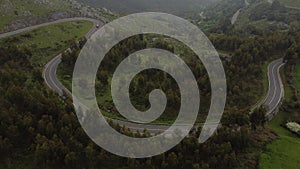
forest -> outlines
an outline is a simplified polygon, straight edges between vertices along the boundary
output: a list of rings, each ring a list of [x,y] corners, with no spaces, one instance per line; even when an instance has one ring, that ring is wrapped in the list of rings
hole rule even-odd
[[[179,144],[167,152],[150,158],[139,159],[125,158],[114,155],[96,145],[85,133],[79,123],[74,109],[72,100],[67,95],[61,96],[47,88],[42,76],[43,66],[33,63],[35,47],[18,45],[18,38],[14,38],[1,43],[0,52],[0,168],[22,168],[35,169],[40,168],[51,169],[55,168],[68,169],[100,168],[107,169],[247,169],[258,168],[262,152],[267,149],[267,145],[279,139],[280,135],[268,127],[265,117],[266,107],[257,107],[257,102],[263,98],[267,89],[266,82],[266,66],[272,61],[278,58],[284,57],[285,69],[281,72],[292,97],[283,101],[280,111],[286,112],[290,115],[279,123],[282,128],[288,121],[300,122],[299,110],[300,106],[299,95],[295,81],[295,66],[300,63],[300,28],[292,27],[288,30],[266,30],[262,31],[248,28],[246,34],[232,32],[233,26],[228,25],[228,20],[218,20],[220,27],[209,30],[208,37],[221,55],[227,79],[227,101],[224,114],[221,123],[216,132],[207,142],[199,145],[198,138],[201,125],[193,129],[190,134]],[[205,119],[210,103],[211,91],[207,73],[202,64],[187,47],[171,38],[154,35],[139,35],[124,40],[113,48],[106,56],[97,73],[96,86],[97,98],[99,106],[104,112],[105,116],[125,120],[114,107],[109,90],[112,74],[120,62],[132,52],[151,47],[163,49],[173,52],[181,57],[190,67],[196,77],[202,100],[197,123],[201,123]],[[140,110],[146,110],[150,105],[148,100],[149,92],[157,88],[161,89],[165,92],[168,99],[167,108],[163,115],[155,123],[171,124],[176,117],[176,113],[180,107],[180,94],[174,79],[164,72],[153,70],[141,72],[133,81],[130,90],[132,103]],[[77,39],[69,42],[70,49],[62,54],[62,60],[57,73],[64,85],[70,89],[73,68],[80,51],[86,42],[85,38]],[[250,16],[251,20],[261,19],[261,14],[268,20],[286,19],[285,12],[281,5],[276,3],[267,9],[275,8],[278,13],[269,13],[263,10]],[[110,121],[110,125],[119,132],[132,137],[150,137],[149,131],[145,130],[135,133],[125,127]],[[240,8],[240,3],[232,8]],[[292,19],[297,18],[298,14],[294,14]],[[261,8],[266,9],[262,4]]]
[[[263,116],[265,109],[261,108],[256,109],[252,115],[248,113],[250,108],[257,100],[261,93],[263,72],[261,67],[264,63],[277,57],[279,53],[285,53],[287,62],[293,63],[292,59],[297,59],[299,48],[296,37],[298,30],[285,33],[277,33],[267,34],[262,37],[246,38],[224,35],[210,35],[209,37],[217,49],[232,52],[232,57],[223,60],[228,79],[228,101],[222,123],[217,132],[210,140],[203,144],[197,142],[198,132],[193,132],[178,145],[164,154],[150,158],[140,159],[123,158],[110,154],[93,143],[86,135],[79,124],[70,99],[62,97],[47,89],[41,76],[42,70],[31,65],[30,58],[32,54],[30,48],[14,46],[12,42],[0,47],[1,62],[0,69],[1,97],[0,95],[1,125],[0,148],[2,165],[8,167],[19,160],[30,160],[30,168],[126,168],[130,169],[141,168],[219,168],[253,168],[257,167],[260,152],[266,144],[276,138],[276,134],[267,128]],[[73,63],[79,52],[64,53],[63,64]],[[140,43],[139,49],[145,47],[147,40],[141,37],[134,37],[136,42]],[[119,131],[131,134],[130,130],[116,124],[111,124]],[[79,50],[81,45],[71,43],[73,51]],[[154,44],[162,48],[166,48],[162,40]],[[99,71],[99,77],[105,76],[109,77],[109,73]],[[125,50],[130,52],[135,45],[129,46]],[[103,85],[109,82],[103,80]],[[169,46],[169,50],[174,50]],[[109,69],[114,67],[106,67]]]

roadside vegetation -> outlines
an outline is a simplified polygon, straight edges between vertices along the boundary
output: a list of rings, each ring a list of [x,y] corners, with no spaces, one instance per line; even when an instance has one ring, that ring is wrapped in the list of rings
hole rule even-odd
[[[271,168],[278,169],[286,168],[293,169],[299,169],[300,159],[297,158],[300,151],[300,137],[294,132],[296,131],[291,131],[287,126],[287,122],[300,123],[300,113],[299,109],[300,105],[299,96],[297,93],[300,84],[297,79],[300,75],[298,68],[299,62],[299,51],[300,53],[299,39],[295,39],[289,48],[285,59],[287,62],[283,69],[282,75],[284,75],[285,89],[285,96],[283,104],[278,114],[268,125],[268,127],[275,131],[278,135],[279,138],[267,146],[266,150],[264,152],[261,156],[259,167],[261,169],[267,169]],[[299,32],[295,34],[294,33],[295,37],[299,37]]]
[[[87,32],[93,27],[93,23],[86,21],[71,21],[69,22],[59,23],[47,26],[33,30],[28,32],[24,32],[10,37],[5,38],[0,40],[0,45],[5,46],[8,44],[13,45],[20,48],[25,47],[31,49],[32,55],[29,59],[30,59],[31,63],[36,64],[42,65],[47,63],[50,59],[67,49],[74,40],[78,40],[83,37],[84,37]]]
[[[58,99],[55,93],[47,89],[42,78],[42,71],[46,63],[52,58],[69,47],[74,40],[82,38],[92,27],[93,23],[86,21],[70,21],[51,25],[43,27],[30,31],[18,34],[4,39],[0,39],[0,72],[1,76],[0,81],[1,85],[0,90],[2,94],[0,103],[2,107],[0,115],[1,120],[0,149],[1,154],[0,161],[1,161],[0,168],[6,168],[17,169],[24,168],[35,169],[37,164],[33,160],[37,154],[34,155],[33,147],[27,149],[26,142],[36,139],[30,133],[37,127],[31,123],[39,122],[43,118],[48,117],[48,113],[55,115],[64,110],[65,104]],[[14,133],[14,137],[6,136],[8,132]],[[21,138],[23,134],[27,135],[25,139]],[[6,110],[7,105],[11,111]],[[12,164],[10,159],[15,159]],[[17,140],[23,140],[21,143]],[[14,102],[15,105],[9,104]],[[18,119],[17,116],[23,119]],[[14,128],[12,124],[16,125]],[[8,129],[9,126],[13,128]]]

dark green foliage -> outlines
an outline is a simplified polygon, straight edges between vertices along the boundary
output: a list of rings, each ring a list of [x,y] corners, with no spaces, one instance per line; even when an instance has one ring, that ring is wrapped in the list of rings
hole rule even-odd
[[[14,164],[15,160],[28,156],[36,168],[81,168],[141,169],[150,168],[181,169],[192,168],[196,169],[201,168],[221,168],[225,169],[238,168],[255,168],[257,158],[252,156],[259,153],[268,139],[252,138],[259,135],[264,123],[263,116],[264,109],[257,109],[249,118],[248,113],[249,107],[257,100],[262,78],[261,64],[273,58],[275,52],[282,52],[289,48],[294,48],[290,39],[295,39],[296,32],[289,32],[284,34],[274,34],[251,38],[220,35],[212,35],[210,38],[219,49],[232,52],[232,57],[223,60],[228,80],[228,101],[223,120],[216,134],[204,144],[198,144],[199,129],[197,130],[170,151],[155,157],[144,159],[135,159],[123,158],[110,154],[93,143],[86,135],[79,124],[70,99],[60,99],[57,94],[48,90],[41,77],[43,67],[33,67],[29,61],[31,50],[26,48],[18,48],[7,44],[8,47],[0,47],[0,120],[0,160],[6,167]],[[147,107],[145,96],[153,88],[162,87],[170,96],[170,108],[179,108],[176,103],[178,99],[175,93],[176,87],[171,78],[162,72],[150,71],[145,71],[135,79],[131,89],[133,91],[132,100],[142,109]],[[120,45],[109,54],[111,60],[105,60],[104,69],[99,70],[97,77],[102,86],[108,86],[111,75],[119,61],[134,51],[147,47],[148,44],[178,53],[178,48],[167,45],[162,41],[152,43],[141,37],[133,37],[133,41],[125,45]],[[209,98],[209,83],[205,71],[200,64],[192,62],[194,58],[183,57],[188,64],[195,69],[193,74],[197,74],[199,85],[205,98]],[[63,65],[71,69],[82,45],[73,44],[71,51],[63,55]],[[149,137],[148,131],[134,134],[127,129],[116,124],[110,124],[118,131],[134,137]],[[169,82],[162,80],[163,85],[151,82],[151,78],[161,78],[166,77]],[[283,108],[299,108],[299,104],[293,104]],[[192,57],[194,54],[182,50]],[[251,130],[250,126],[254,127],[259,131]],[[286,61],[290,61],[290,57],[286,57]],[[174,113],[172,109],[169,109],[169,113]],[[146,86],[141,90],[139,86]],[[289,56],[293,50],[286,55]]]
[[[228,89],[228,107],[236,107],[243,110],[247,111],[247,106],[249,110],[259,99],[259,96],[263,94],[265,89],[264,88],[262,79],[264,75],[262,68],[265,63],[275,59],[275,58],[284,56],[285,52],[289,47],[291,43],[289,39],[293,39],[292,32],[286,33],[275,32],[277,33],[268,34],[257,36],[251,38],[234,35],[213,34],[209,36],[212,42],[217,49],[229,53],[232,57],[228,57],[224,63],[224,67],[226,72]]]
[[[285,61],[286,62],[291,65],[295,65],[300,58],[300,29],[295,29],[297,30],[290,31],[289,35],[290,37],[290,45],[286,52],[284,59]]]
[[[196,135],[192,135],[170,151],[164,154],[152,158],[136,160],[137,159],[128,159],[115,156],[103,150],[97,146],[85,135],[78,122],[70,100],[62,100],[57,95],[52,92],[47,90],[42,79],[36,75],[38,70],[41,76],[41,70],[33,69],[28,63],[27,57],[30,57],[26,49],[22,49],[14,48],[14,50],[6,48],[0,48],[1,58],[6,62],[1,62],[0,69],[1,77],[0,81],[1,85],[0,90],[2,94],[0,97],[1,111],[0,116],[1,122],[0,131],[0,153],[1,151],[0,161],[7,167],[15,163],[8,162],[21,157],[19,156],[32,156],[31,162],[38,168],[70,168],[74,169],[79,168],[110,168],[114,169],[119,168],[127,169],[158,168],[197,168],[202,167],[216,168],[222,166],[225,168],[231,168],[237,165],[236,161],[238,148],[244,146],[237,140],[242,140],[243,137],[239,131],[233,132],[228,128],[221,128],[218,135],[213,139],[205,144],[201,145],[197,143]],[[113,124],[117,130],[129,135],[133,135],[130,131],[117,125]],[[204,158],[206,153],[212,153],[213,159]],[[22,56],[19,60],[14,59],[14,54]],[[216,161],[220,161],[226,158],[225,162],[216,163]],[[135,137],[139,137],[144,136],[139,134],[135,134]],[[147,136],[147,132],[143,135]]]
[[[193,20],[205,31],[213,33],[238,34],[242,35],[246,34],[253,35],[261,35],[265,32],[282,30],[287,31],[295,27],[299,27],[300,23],[298,18],[300,18],[300,13],[298,9],[291,5],[287,6],[279,2],[281,0],[275,0],[272,4],[267,1],[259,0],[224,0],[213,4],[206,8],[200,16],[196,15],[192,16]],[[237,19],[234,24],[230,23],[235,13],[238,14]]]
[[[204,10],[204,15],[205,17],[200,19],[201,23],[200,22],[200,27],[211,32],[219,33],[222,32],[226,32],[232,28],[231,22],[231,18],[237,10],[245,6],[245,4],[244,0],[224,0],[220,1],[217,1],[217,2],[210,5]]]
[[[138,35],[124,40],[112,48],[102,61],[97,74],[96,91],[99,103],[99,107],[104,110],[108,111],[110,115],[112,114],[117,117],[122,118],[114,107],[114,105],[110,93],[110,81],[117,66],[131,53],[147,48],[158,48],[170,51],[170,52],[175,53],[175,44],[180,43],[178,42],[167,43],[171,40],[166,37],[161,37],[157,35]],[[156,121],[162,122],[169,121],[174,121],[180,109],[180,94],[179,89],[174,79],[168,74],[159,70],[155,70],[146,70],[141,72],[131,81],[130,88],[130,97],[133,104],[138,110],[144,111],[150,108],[149,97],[150,92],[155,89],[160,89],[164,91],[168,99],[167,106],[164,114]],[[182,47],[183,53],[184,53],[182,57],[191,68],[194,73],[199,86],[201,95],[205,100],[210,97],[210,93],[208,77],[204,68],[193,52],[186,50],[186,47]],[[75,48],[72,50],[64,53],[62,57],[62,61],[64,69],[64,72],[72,72],[77,57],[79,53],[79,48]],[[203,105],[200,111],[207,113],[208,102],[203,101]],[[146,58],[145,60],[138,60],[139,64],[147,62]],[[71,73],[68,80],[70,81]],[[203,112],[201,116],[205,116]],[[107,101],[103,102],[104,98]]]
[[[266,122],[266,120],[265,116],[266,112],[267,112],[265,107],[261,106],[263,107],[260,107],[256,109],[251,113],[250,118],[251,125],[254,130],[257,130],[255,129],[259,126],[263,126]]]

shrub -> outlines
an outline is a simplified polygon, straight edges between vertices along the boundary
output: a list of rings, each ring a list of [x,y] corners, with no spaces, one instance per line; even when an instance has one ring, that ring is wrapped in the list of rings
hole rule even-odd
[[[300,125],[298,123],[294,122],[288,122],[286,125],[287,128],[291,131],[299,135],[300,137]]]

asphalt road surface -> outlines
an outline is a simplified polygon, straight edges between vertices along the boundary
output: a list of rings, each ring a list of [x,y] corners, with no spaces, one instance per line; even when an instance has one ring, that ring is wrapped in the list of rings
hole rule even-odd
[[[280,75],[279,71],[282,66],[284,65],[283,60],[284,59],[279,59],[270,63],[268,67],[268,71],[269,87],[268,92],[265,98],[262,103],[264,105],[268,108],[268,110],[266,114],[266,116],[270,116],[279,105],[284,95],[284,89]]]

